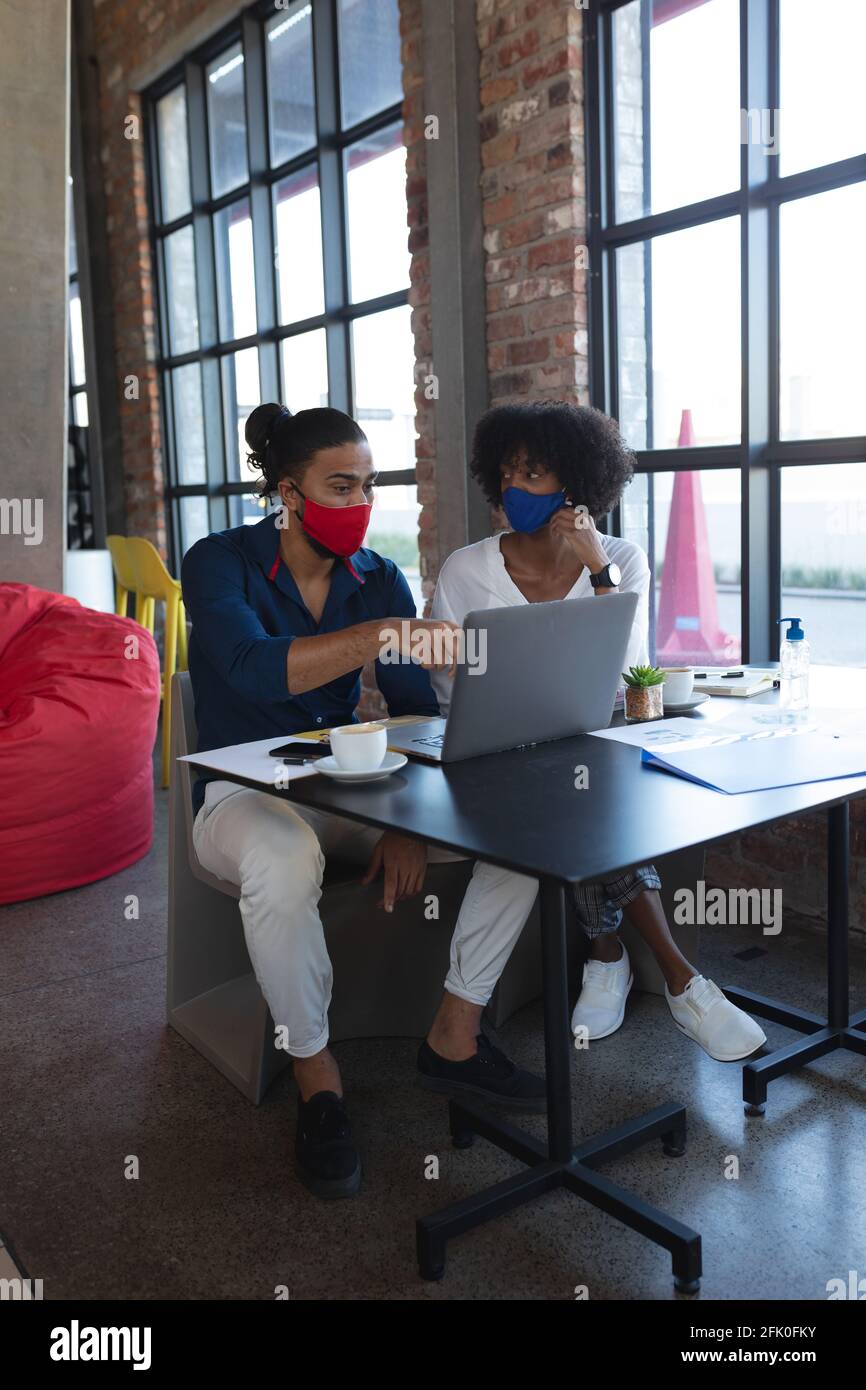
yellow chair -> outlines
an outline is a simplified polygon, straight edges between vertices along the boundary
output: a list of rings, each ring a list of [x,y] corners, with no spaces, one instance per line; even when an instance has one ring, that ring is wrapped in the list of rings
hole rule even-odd
[[[116,615],[126,617],[129,594],[136,594],[136,620],[141,621],[139,614],[139,602],[137,596],[138,578],[135,570],[132,556],[128,548],[127,538],[119,535],[108,535],[105,541],[112,557],[116,588]]]
[[[187,635],[186,616],[179,582],[171,577],[155,547],[144,538],[109,536],[106,543],[112,555],[117,587],[117,612],[125,616],[128,594],[134,592],[136,600],[136,620],[153,634],[155,627],[155,602],[165,602],[165,627],[163,680],[162,787],[169,785],[171,696],[171,680],[176,670],[187,671]]]

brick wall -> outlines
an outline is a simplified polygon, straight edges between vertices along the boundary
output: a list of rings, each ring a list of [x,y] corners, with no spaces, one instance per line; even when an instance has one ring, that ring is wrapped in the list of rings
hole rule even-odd
[[[133,68],[151,60],[166,44],[172,34],[186,28],[192,18],[209,10],[208,0],[119,0],[92,0],[94,43],[91,70],[99,89],[101,162],[104,178],[108,247],[107,273],[111,283],[115,320],[117,398],[119,403],[128,531],[149,538],[165,553],[166,519],[163,501],[163,463],[156,368],[156,306],[149,240],[144,140],[127,138],[126,118],[142,115],[139,96],[130,90],[128,80]],[[138,399],[128,399],[123,380],[131,375],[138,378]]]
[[[480,57],[480,119],[484,230],[484,270],[487,286],[487,350],[491,404],[523,397],[561,397],[584,402],[588,400],[585,173],[582,68],[582,13],[577,0],[476,0]],[[425,596],[430,599],[437,579],[435,406],[424,394],[424,381],[433,354],[427,200],[422,15],[421,0],[400,0],[404,91],[404,139],[407,150],[407,216],[412,257],[410,298],[416,357],[416,459],[420,521],[421,572]]]
[[[813,925],[826,923],[826,886],[827,882],[826,817],[822,812],[770,826],[762,827],[728,839],[708,849],[706,864],[706,880],[723,887],[747,885],[782,889],[783,911]],[[849,920],[852,936],[866,937],[866,798],[851,803],[851,868],[849,880]]]
[[[576,0],[477,0],[484,235],[484,272],[487,285],[487,353],[491,404],[523,397],[560,397],[586,402],[588,395],[584,134],[582,72],[582,15]],[[424,393],[424,378],[433,354],[428,230],[421,0],[400,0],[404,91],[404,138],[407,149],[407,213],[412,257],[410,298],[416,354],[416,461],[419,497],[421,570],[425,596],[431,597],[437,576],[435,409]]]
[[[482,188],[487,287],[487,348],[491,404],[522,398],[567,398],[583,404],[588,401],[585,174],[582,63],[582,12],[574,0],[477,0],[481,92]]]

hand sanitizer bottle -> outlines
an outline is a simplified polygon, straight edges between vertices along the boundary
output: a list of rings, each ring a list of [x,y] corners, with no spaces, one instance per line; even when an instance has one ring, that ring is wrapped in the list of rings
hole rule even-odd
[[[808,684],[810,656],[810,645],[805,637],[800,618],[780,618],[778,622],[791,624],[780,644],[780,707],[790,711],[808,710],[809,702]]]

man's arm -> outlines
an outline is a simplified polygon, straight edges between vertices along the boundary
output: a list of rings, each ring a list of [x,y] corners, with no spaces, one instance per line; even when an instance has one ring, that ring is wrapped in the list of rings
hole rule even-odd
[[[287,656],[287,676],[288,692],[293,695],[316,689],[351,671],[356,670],[378,657],[381,645],[380,633],[389,620],[374,619],[339,631],[314,637],[295,637]]]
[[[421,630],[432,636],[435,629],[447,629],[442,635],[447,639],[451,625],[416,618],[410,596],[412,615],[396,612],[392,616],[367,621],[337,632],[314,637],[295,637],[287,657],[287,674],[289,693],[298,694],[317,688],[374,660],[377,664],[377,681],[392,714],[438,712],[426,671],[421,665],[409,660],[389,665],[379,660],[384,647],[390,647],[394,634],[402,654],[408,658],[413,649],[413,640]],[[450,665],[448,640],[438,644],[429,642],[432,665]]]
[[[210,663],[231,688],[251,700],[279,701],[317,688],[359,668],[380,656],[382,629],[401,625],[392,618],[375,619],[335,632],[313,637],[268,635],[246,596],[243,563],[231,546],[212,536],[191,547],[182,564],[183,597],[196,633],[196,640]],[[415,627],[427,625],[416,619],[404,637],[407,650]]]

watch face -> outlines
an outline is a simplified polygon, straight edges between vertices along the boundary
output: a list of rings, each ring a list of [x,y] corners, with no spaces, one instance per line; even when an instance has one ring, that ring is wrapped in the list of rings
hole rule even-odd
[[[618,586],[621,582],[622,577],[620,567],[611,561],[608,566],[609,582],[611,586]]]

